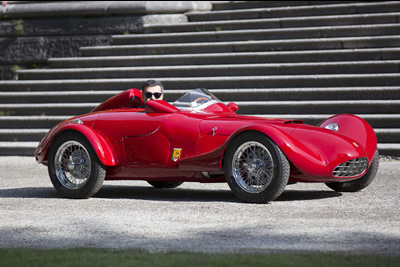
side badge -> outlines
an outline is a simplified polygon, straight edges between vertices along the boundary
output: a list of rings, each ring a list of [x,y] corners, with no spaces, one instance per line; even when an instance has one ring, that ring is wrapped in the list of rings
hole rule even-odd
[[[172,160],[175,162],[179,160],[181,156],[181,153],[182,149],[180,148],[174,148],[173,151],[172,156]]]
[[[353,142],[353,144],[355,147],[359,147],[357,143],[355,142]]]

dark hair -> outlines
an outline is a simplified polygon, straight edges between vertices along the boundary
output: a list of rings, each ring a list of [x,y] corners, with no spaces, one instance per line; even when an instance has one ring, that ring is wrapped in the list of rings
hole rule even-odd
[[[149,80],[145,81],[142,85],[142,92],[144,92],[144,91],[147,87],[151,87],[160,86],[161,88],[161,93],[163,93],[164,88],[162,83],[160,81],[154,80]]]

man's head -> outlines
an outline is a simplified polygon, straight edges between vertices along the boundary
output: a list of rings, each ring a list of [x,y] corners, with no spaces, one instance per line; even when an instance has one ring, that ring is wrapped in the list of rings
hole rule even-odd
[[[163,98],[163,91],[164,89],[162,83],[158,81],[154,80],[146,80],[142,85],[142,93],[143,101],[145,102],[149,100],[153,100],[157,99],[158,100],[162,100]]]

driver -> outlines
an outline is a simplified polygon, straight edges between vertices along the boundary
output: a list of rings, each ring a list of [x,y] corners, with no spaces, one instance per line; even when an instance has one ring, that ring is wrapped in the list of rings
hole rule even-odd
[[[148,101],[153,100],[162,100],[164,95],[163,92],[164,88],[162,83],[160,81],[154,80],[146,80],[142,85],[142,93],[143,103],[142,107],[145,107],[145,103]]]

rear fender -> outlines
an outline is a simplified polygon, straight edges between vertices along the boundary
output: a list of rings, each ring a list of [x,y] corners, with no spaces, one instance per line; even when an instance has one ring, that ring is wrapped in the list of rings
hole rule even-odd
[[[52,138],[46,138],[45,141],[40,144],[36,152],[36,158],[39,163],[47,161],[48,151],[51,145],[56,138],[61,135],[68,134],[69,131],[73,131],[78,132],[84,135],[88,140],[91,144],[100,161],[106,166],[114,166],[118,164],[118,159],[111,143],[98,132],[89,127],[85,125],[79,124],[70,124],[63,127],[57,131],[52,133]]]
[[[126,108],[139,108],[143,103],[142,94],[140,90],[133,88],[122,92],[110,98],[102,103],[91,111],[91,113],[101,111],[113,109]]]

